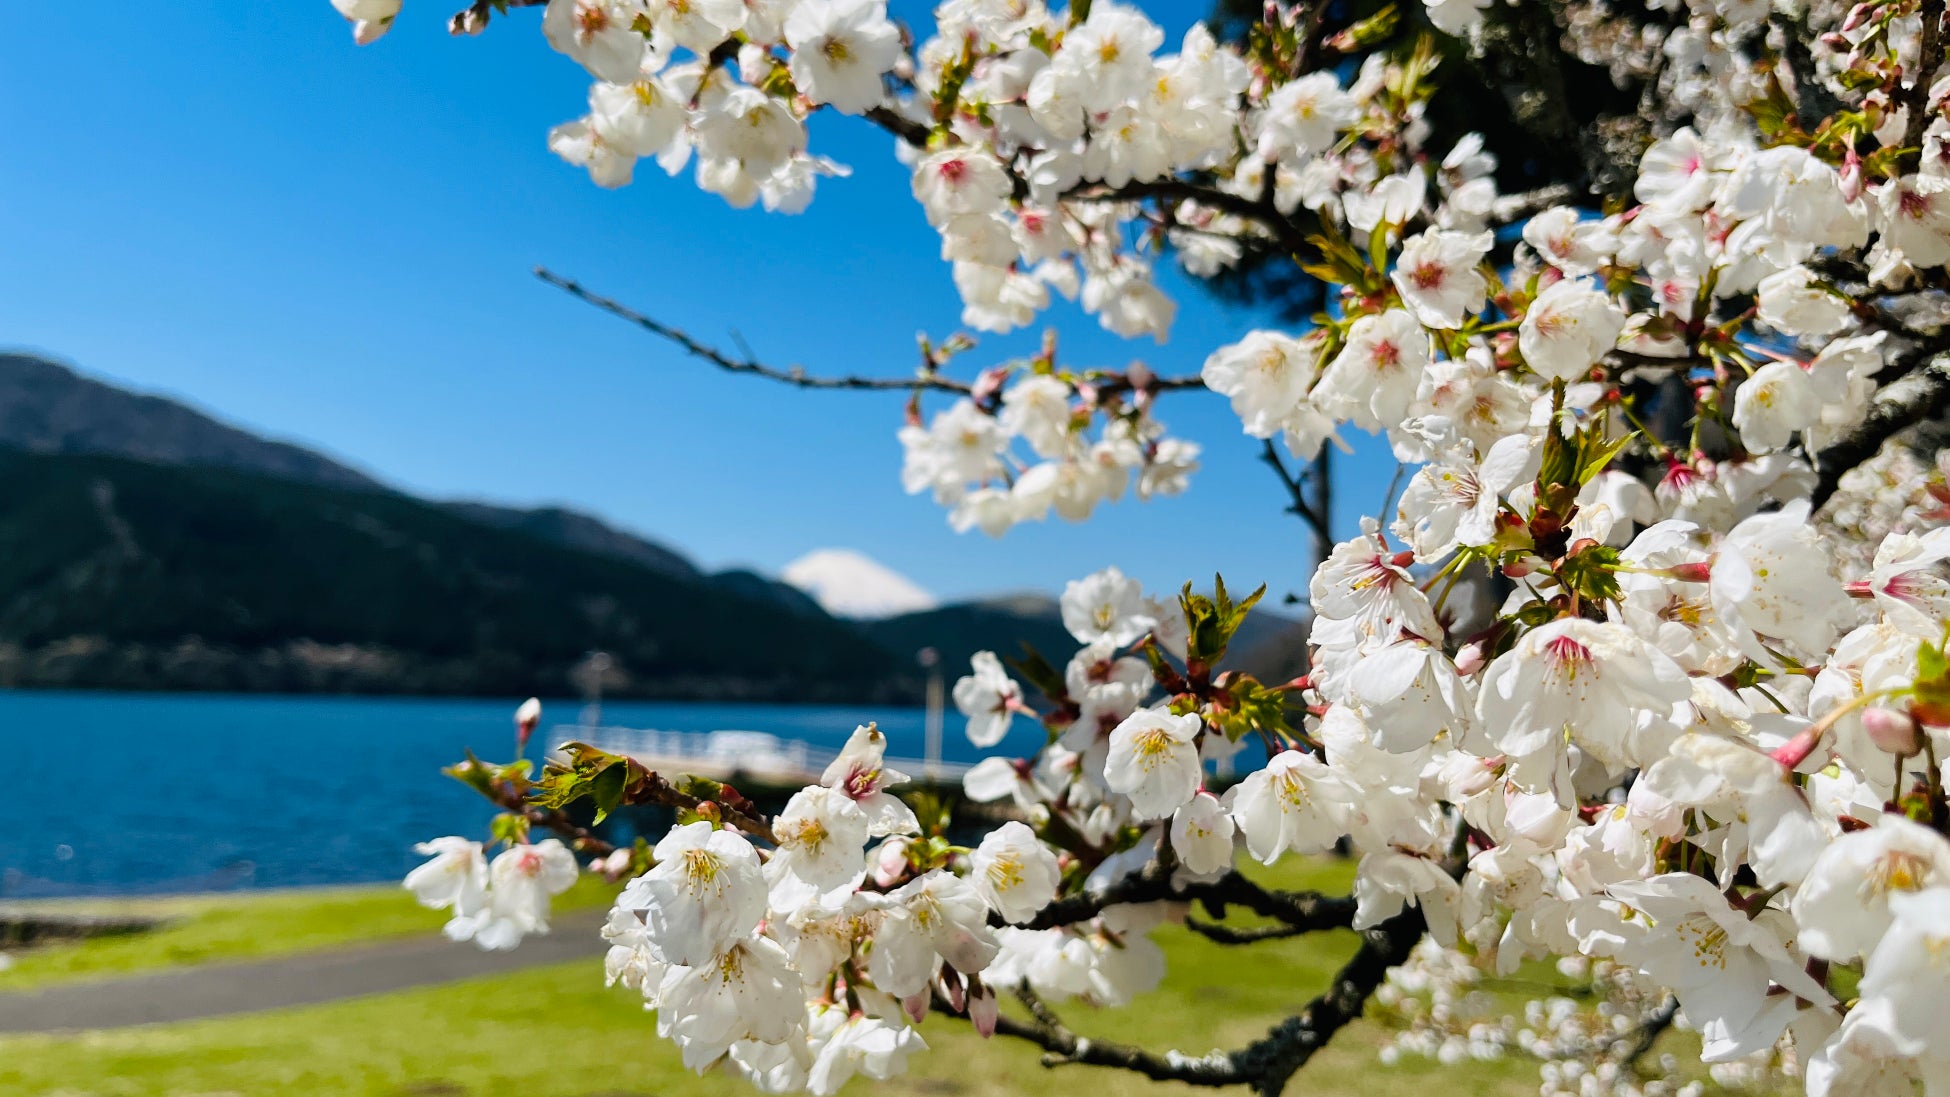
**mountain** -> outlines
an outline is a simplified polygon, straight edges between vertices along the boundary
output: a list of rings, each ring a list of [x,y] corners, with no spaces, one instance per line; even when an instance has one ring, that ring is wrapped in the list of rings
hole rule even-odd
[[[181,403],[157,396],[134,393],[82,376],[65,365],[28,353],[0,353],[0,443],[38,454],[110,454],[153,463],[225,467],[323,486],[375,489],[381,486],[373,478],[314,452],[288,443],[267,440],[220,422]]]
[[[0,470],[12,487],[0,503],[0,684],[124,688],[455,693],[567,693],[568,671],[592,650],[606,650],[619,664],[613,691],[636,696],[910,702],[920,692],[915,652],[933,645],[950,675],[962,674],[975,650],[1017,655],[1026,641],[1059,665],[1075,650],[1053,598],[1033,594],[943,606],[909,580],[857,552],[823,549],[795,563],[784,582],[741,569],[708,574],[676,551],[572,509],[419,500],[314,450],[258,437],[173,400],[121,390],[40,356],[0,353]],[[1233,646],[1239,664],[1281,679],[1304,667],[1304,625],[1255,612]]]
[[[786,565],[781,576],[784,581],[808,594],[829,613],[846,618],[873,619],[932,609],[938,604],[934,596],[905,576],[856,550],[828,548],[812,551]]]
[[[151,464],[107,456],[0,450],[0,593],[0,683],[35,686],[429,693],[564,694],[570,668],[592,649],[608,651],[621,670],[621,693],[652,697],[859,702],[912,698],[916,684],[893,656],[843,623],[711,582],[674,577],[637,564],[470,520],[452,509],[391,492],[282,480],[229,468]]]
[[[977,651],[990,650],[1006,658],[1020,656],[1026,644],[1060,669],[1080,646],[1064,627],[1057,599],[1037,593],[1025,593],[945,606],[874,621],[856,622],[859,630],[898,658],[911,659],[922,647],[934,647],[941,657],[945,675],[951,680],[967,672],[968,660]],[[1247,616],[1229,647],[1224,666],[1245,670],[1269,682],[1286,681],[1305,671],[1307,625],[1301,621],[1258,608]]]
[[[469,520],[522,533],[571,548],[633,563],[672,578],[695,580],[703,576],[692,562],[673,550],[611,526],[601,520],[579,512],[558,507],[524,509],[473,501],[451,501],[438,504]]]
[[[0,352],[0,444],[36,453],[112,455],[155,464],[220,467],[317,486],[395,491],[368,475],[314,451],[287,443],[263,439],[172,399],[132,392],[82,375],[66,365],[34,354]],[[479,502],[461,501],[437,503],[474,522],[517,531],[574,549],[628,561],[675,578],[699,579],[699,569],[677,552],[585,514],[558,507],[522,508]]]
[[[877,620],[855,622],[857,628],[873,641],[910,665],[921,648],[934,647],[940,656],[943,672],[950,681],[968,672],[969,659],[976,651],[991,650],[1004,657],[1022,656],[1025,642],[1060,668],[1079,646],[1062,624],[1056,600],[1042,595],[1022,595],[942,606]]]

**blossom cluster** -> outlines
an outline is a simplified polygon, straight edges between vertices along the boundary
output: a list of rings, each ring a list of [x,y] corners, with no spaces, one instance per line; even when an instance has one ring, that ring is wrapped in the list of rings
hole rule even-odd
[[[1596,211],[1562,195],[1501,195],[1485,140],[1427,124],[1439,51],[1429,44],[1364,54],[1351,27],[1332,66],[1304,64],[1320,45],[1277,3],[1246,50],[1195,27],[1169,55],[1162,30],[1136,10],[1103,1],[1059,14],[1032,0],[948,0],[921,44],[859,0],[548,0],[544,34],[595,76],[587,117],[557,129],[552,147],[613,186],[647,156],[739,204],[798,209],[833,166],[808,151],[804,119],[825,106],[894,131],[973,328],[1006,332],[1070,294],[1114,333],[1164,337],[1173,311],[1151,276],[1162,252],[1205,277],[1272,249],[1327,286],[1327,305],[1305,330],[1259,329],[1205,357],[1199,379],[1230,402],[1244,433],[1310,460],[1354,430],[1378,434],[1413,472],[1398,501],[1334,548],[1310,576],[1311,670],[1295,682],[1264,684],[1220,667],[1242,608],[1223,591],[1159,601],[1114,568],[1071,584],[1061,609],[1080,650],[1061,666],[980,655],[952,692],[976,746],[994,747],[1017,718],[1041,723],[1050,741],[1035,757],[977,765],[965,792],[1015,817],[969,848],[904,806],[871,726],[762,832],[696,811],[641,858],[608,927],[611,978],[639,991],[694,1067],[726,1062],[767,1089],[830,1092],[853,1074],[887,1078],[922,1044],[909,1021],[934,1007],[995,1031],[998,988],[1115,1006],[1159,982],[1164,960],[1146,934],[1184,911],[1165,901],[1101,902],[1126,880],[1163,872],[1179,889],[1230,878],[1237,861],[1355,850],[1354,928],[1379,928],[1413,908],[1432,942],[1500,974],[1548,957],[1592,966],[1677,1009],[1710,1064],[1788,1062],[1811,1094],[1906,1093],[1950,1083],[1950,813],[1942,761],[1950,752],[1950,492],[1872,468],[1835,492],[1836,455],[1908,385],[1941,378],[1943,287],[1950,258],[1950,129],[1931,81],[1944,49],[1941,6],[1871,0],[1784,49],[1769,4],[1700,0],[1674,16],[1664,80],[1684,117],[1643,147],[1630,200]],[[1180,491],[1198,453],[1151,418],[1162,387],[1149,372],[1064,372],[1051,355],[986,373],[929,421],[911,404],[902,481],[949,507],[955,526],[996,532],[1051,512],[1080,519],[1106,498]],[[485,871],[479,846],[441,844],[414,889],[456,907],[456,934],[491,946],[531,928],[542,855],[522,841]],[[1486,1026],[1437,1056],[1548,1049],[1578,1025],[1547,1004],[1522,1026]],[[1563,1091],[1659,1090],[1614,1060],[1603,1072],[1561,1065],[1545,1081]],[[1498,14],[1473,0],[1437,0],[1424,14],[1467,47]],[[344,0],[362,38],[388,26],[398,4]],[[1250,740],[1267,762],[1228,788],[1216,774]],[[1058,898],[1100,900],[1078,919],[1042,921]]]
[[[1120,499],[1129,488],[1141,499],[1180,494],[1198,467],[1199,445],[1165,435],[1165,427],[1149,414],[1153,395],[1142,387],[1150,378],[1140,365],[1121,375],[1060,375],[1033,366],[1010,384],[1007,370],[989,370],[977,392],[936,413],[925,425],[914,421],[899,433],[904,452],[902,484],[909,493],[927,492],[950,509],[949,522],[958,532],[977,528],[995,537],[1019,523],[1044,519],[1052,511],[1068,521],[1085,521],[1100,503]],[[1101,417],[1103,426],[1094,440],[1088,430]],[[1028,447],[1034,461],[1020,457],[1018,443]]]

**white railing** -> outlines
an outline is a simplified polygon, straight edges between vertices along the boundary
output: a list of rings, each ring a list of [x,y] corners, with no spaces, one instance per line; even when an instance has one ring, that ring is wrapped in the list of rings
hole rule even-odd
[[[706,776],[740,773],[776,780],[803,783],[814,782],[837,755],[838,751],[758,731],[729,730],[686,732],[612,726],[564,725],[553,727],[551,737],[555,743],[574,738],[611,753],[627,755],[654,769],[674,769]],[[884,765],[914,778],[958,782],[971,766],[960,763],[929,763],[921,759],[887,758]]]

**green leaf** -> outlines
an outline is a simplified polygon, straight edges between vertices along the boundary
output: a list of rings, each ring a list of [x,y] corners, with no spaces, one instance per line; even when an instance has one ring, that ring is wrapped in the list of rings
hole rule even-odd
[[[1232,638],[1250,610],[1260,601],[1267,589],[1264,583],[1243,601],[1234,603],[1221,576],[1215,575],[1215,591],[1212,597],[1194,594],[1188,582],[1181,594],[1180,603],[1186,619],[1188,632],[1187,661],[1209,667],[1216,665],[1223,657]]]
[[[1950,726],[1950,655],[1946,654],[1945,645],[1924,642],[1919,645],[1917,660],[1918,669],[1912,689],[1911,712],[1920,721],[1937,727]]]
[[[1559,584],[1585,601],[1616,601],[1622,595],[1616,575],[1620,560],[1618,549],[1607,546],[1593,544],[1574,554],[1566,557],[1557,567],[1556,574]]]
[[[1067,697],[1067,684],[1063,673],[1054,667],[1030,645],[1023,643],[1024,655],[1017,657],[1004,657],[1004,662],[1021,677],[1036,687],[1044,696],[1052,701],[1061,701]]]
[[[468,749],[465,761],[443,769],[444,774],[474,789],[481,794],[492,799],[495,768],[483,762]]]
[[[503,813],[495,817],[491,822],[490,829],[495,841],[511,845],[519,844],[526,840],[529,830],[529,822],[525,815],[514,813]]]
[[[594,822],[600,823],[622,802],[629,776],[629,766],[625,764],[612,764],[599,771],[588,783],[589,795],[594,799],[596,808]]]
[[[1613,441],[1605,442],[1596,430],[1581,433],[1579,467],[1576,481],[1580,485],[1587,484],[1601,472],[1639,436],[1636,431],[1630,432]]]
[[[1400,13],[1396,5],[1391,3],[1379,9],[1372,15],[1355,23],[1344,32],[1352,41],[1357,50],[1369,49],[1385,41],[1392,36],[1400,21]]]

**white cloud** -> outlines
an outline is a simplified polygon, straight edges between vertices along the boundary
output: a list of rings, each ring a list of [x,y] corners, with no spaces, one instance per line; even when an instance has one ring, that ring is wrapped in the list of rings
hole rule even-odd
[[[912,580],[861,553],[850,549],[821,549],[810,552],[785,567],[781,579],[811,596],[828,612],[840,617],[879,618],[936,607],[939,600]]]

